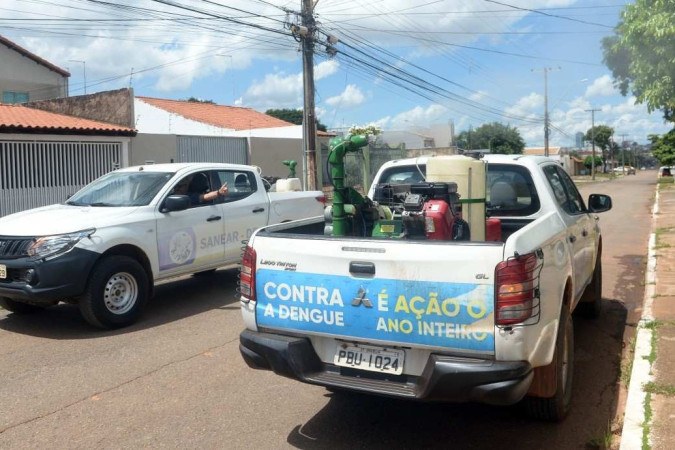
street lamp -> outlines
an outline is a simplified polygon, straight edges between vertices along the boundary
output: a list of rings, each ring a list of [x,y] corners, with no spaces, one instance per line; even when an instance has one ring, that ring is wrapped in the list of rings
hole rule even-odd
[[[86,62],[83,60],[69,60],[67,61],[72,62],[81,63],[83,66],[83,74],[84,94],[85,96],[87,92],[86,85]]]

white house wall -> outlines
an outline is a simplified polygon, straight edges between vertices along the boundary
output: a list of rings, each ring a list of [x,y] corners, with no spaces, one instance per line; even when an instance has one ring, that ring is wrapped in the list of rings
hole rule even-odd
[[[139,133],[154,134],[191,135],[206,136],[231,136],[232,130],[219,127],[192,120],[151,105],[140,100],[142,99],[134,98],[135,123],[135,127]]]
[[[139,133],[150,134],[161,134],[205,136],[252,137],[281,138],[289,138],[302,139],[302,127],[298,125],[272,128],[261,128],[249,130],[235,130],[216,126],[193,120],[146,103],[142,99],[134,98],[135,127]]]
[[[0,102],[2,98],[2,93],[6,91],[17,92],[28,92],[30,101],[66,97],[67,95],[68,78],[48,68],[4,45],[0,44]]]

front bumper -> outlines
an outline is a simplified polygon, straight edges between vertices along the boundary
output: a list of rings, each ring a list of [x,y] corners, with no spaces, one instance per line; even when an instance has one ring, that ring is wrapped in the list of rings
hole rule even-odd
[[[240,351],[246,363],[252,368],[271,370],[277,374],[312,384],[424,401],[477,402],[495,405],[508,405],[516,403],[524,397],[528,390],[533,376],[532,368],[527,361],[511,361],[505,362],[467,359],[432,354],[421,376],[393,376],[385,377],[380,374],[344,368],[321,362],[309,339],[244,330],[240,336]]]
[[[65,254],[47,261],[32,261],[27,258],[8,259],[0,260],[0,264],[7,266],[7,278],[0,280],[0,297],[7,297],[16,301],[33,304],[49,304],[62,299],[79,296],[84,292],[90,271],[100,255],[96,252],[75,248]]]

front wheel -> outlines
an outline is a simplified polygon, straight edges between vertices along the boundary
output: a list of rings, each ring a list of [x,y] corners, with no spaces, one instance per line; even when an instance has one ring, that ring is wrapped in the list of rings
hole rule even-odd
[[[85,294],[79,299],[79,305],[82,316],[92,325],[101,328],[118,328],[130,325],[136,321],[140,315],[149,295],[148,276],[140,264],[130,257],[116,255],[107,257],[98,262],[93,270]]]
[[[0,297],[0,307],[11,312],[16,314],[20,314],[24,315],[31,314],[41,311],[46,308],[42,306],[33,305],[16,301],[6,297]]]
[[[554,357],[552,362],[555,381],[555,394],[551,397],[525,397],[524,402],[527,413],[535,419],[556,422],[562,421],[568,413],[571,401],[574,363],[574,336],[572,318],[567,308],[563,306],[561,314]]]

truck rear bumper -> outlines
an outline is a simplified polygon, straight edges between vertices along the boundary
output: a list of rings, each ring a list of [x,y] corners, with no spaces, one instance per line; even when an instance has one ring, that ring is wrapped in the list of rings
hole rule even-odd
[[[470,401],[496,405],[511,405],[522,399],[528,391],[533,375],[532,367],[525,361],[512,361],[504,362],[466,359],[432,354],[421,376],[384,376],[378,373],[359,371],[323,363],[316,354],[309,339],[244,330],[240,336],[240,351],[246,363],[252,368],[270,370],[277,374],[312,384],[382,395],[428,401],[466,402]]]

